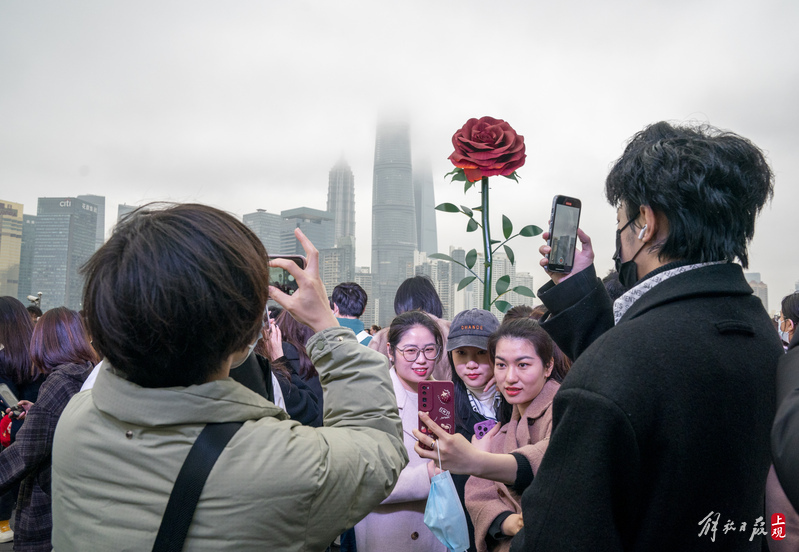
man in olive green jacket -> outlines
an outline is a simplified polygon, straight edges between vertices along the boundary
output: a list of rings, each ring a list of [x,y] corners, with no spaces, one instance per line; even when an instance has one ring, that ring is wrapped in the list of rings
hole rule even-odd
[[[245,265],[267,258],[259,242],[240,222],[209,207],[183,205],[126,219],[88,264],[85,303],[91,334],[107,360],[92,390],[78,394],[63,413],[55,437],[53,456],[53,544],[55,551],[151,549],[178,472],[203,425],[214,422],[245,422],[220,455],[205,484],[187,536],[185,550],[322,551],[341,531],[352,526],[388,496],[407,460],[398,413],[384,356],[359,345],[351,331],[336,325],[317,273],[318,253],[299,232],[309,258],[306,271],[276,259],[271,265],[286,268],[299,281],[299,291],[289,297],[270,287],[268,292],[297,318],[317,331],[306,346],[324,387],[324,428],[310,428],[290,420],[282,409],[227,377],[230,368],[248,356],[250,343],[259,332],[266,298],[266,260],[248,273]],[[195,293],[172,299],[169,293],[157,304],[134,288],[173,289],[184,285]],[[223,343],[233,315],[245,318],[237,324],[246,336],[227,346]],[[221,360],[199,377],[195,366],[221,346]],[[123,265],[122,257],[140,255],[156,259]],[[136,326],[124,323],[133,314],[144,317]],[[148,347],[153,360],[148,363],[143,351]],[[176,334],[189,341],[176,346]],[[192,254],[173,262],[185,250]]]

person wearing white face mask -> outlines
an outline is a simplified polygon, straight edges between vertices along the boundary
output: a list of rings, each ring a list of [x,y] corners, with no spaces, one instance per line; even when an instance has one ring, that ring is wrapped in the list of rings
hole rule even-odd
[[[779,318],[779,330],[780,336],[787,348],[794,336],[796,327],[799,322],[799,292],[796,292],[783,298],[781,305],[781,310]]]

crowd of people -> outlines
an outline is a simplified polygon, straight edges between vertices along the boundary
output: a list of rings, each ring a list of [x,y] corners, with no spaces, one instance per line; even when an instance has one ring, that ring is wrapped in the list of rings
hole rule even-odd
[[[318,274],[318,252],[301,231],[295,232],[308,257],[306,268],[269,256],[258,238],[235,217],[206,205],[146,205],[123,219],[85,267],[84,311],[61,307],[35,313],[11,297],[0,297],[0,379],[5,416],[0,424],[0,542],[14,540],[14,550],[342,550],[347,552],[581,550],[588,551],[787,550],[799,547],[799,393],[798,356],[799,292],[783,299],[779,319],[773,322],[742,276],[757,215],[773,194],[773,175],[761,150],[743,137],[708,127],[657,123],[634,135],[606,178],[605,195],[617,209],[615,272],[601,280],[596,274],[591,238],[580,229],[573,271],[556,274],[538,291],[539,307],[515,306],[500,318],[480,308],[447,315],[430,279],[410,277],[396,290],[394,318],[386,328],[363,326],[367,292],[351,281],[326,291]],[[419,408],[420,385],[432,380],[453,383],[442,396],[452,427]],[[269,285],[269,267],[287,270],[299,285],[292,295]],[[540,246],[544,270],[550,247]],[[439,517],[430,515],[434,495]]]

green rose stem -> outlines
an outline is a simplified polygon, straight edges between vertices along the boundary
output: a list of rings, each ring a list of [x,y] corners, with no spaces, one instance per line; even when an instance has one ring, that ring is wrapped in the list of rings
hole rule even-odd
[[[483,176],[481,180],[482,190],[481,188],[482,198],[482,224],[485,260],[484,278],[483,309],[490,312],[491,304],[492,260],[491,243],[489,221],[489,196],[488,177]]]

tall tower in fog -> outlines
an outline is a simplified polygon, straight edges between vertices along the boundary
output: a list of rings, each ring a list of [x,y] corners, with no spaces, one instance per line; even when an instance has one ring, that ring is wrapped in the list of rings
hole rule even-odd
[[[378,323],[383,326],[387,325],[394,316],[393,307],[394,295],[401,282],[413,273],[413,253],[417,247],[416,218],[408,121],[383,120],[377,126],[374,165],[372,199],[372,293],[376,300],[379,314]]]
[[[438,253],[434,190],[432,170],[428,159],[416,163],[413,172],[413,182],[416,213],[417,237],[417,249],[428,254]]]
[[[336,247],[341,247],[341,237],[355,237],[355,204],[354,179],[352,171],[346,161],[342,159],[329,171],[329,179],[327,205],[327,211],[335,220],[335,243]]]

